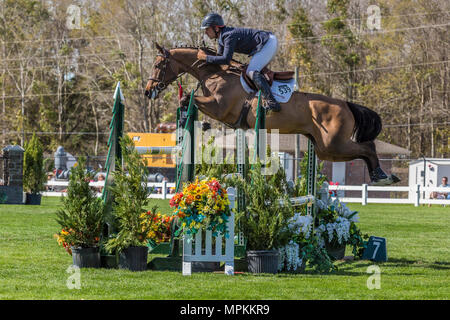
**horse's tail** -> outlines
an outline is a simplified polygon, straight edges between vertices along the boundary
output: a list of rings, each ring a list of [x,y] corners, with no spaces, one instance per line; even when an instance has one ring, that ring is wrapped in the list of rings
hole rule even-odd
[[[353,130],[352,139],[357,142],[361,142],[372,141],[378,136],[382,128],[382,124],[380,116],[376,112],[365,107],[360,105],[349,102],[347,103],[354,117],[355,121],[355,125]]]

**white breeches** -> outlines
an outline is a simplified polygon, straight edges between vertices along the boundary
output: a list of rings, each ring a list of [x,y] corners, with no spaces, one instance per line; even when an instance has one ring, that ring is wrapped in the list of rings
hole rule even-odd
[[[278,47],[278,41],[275,35],[271,34],[268,40],[264,46],[257,53],[252,56],[247,69],[247,74],[253,81],[253,71],[260,71],[266,66],[267,66],[276,54]]]

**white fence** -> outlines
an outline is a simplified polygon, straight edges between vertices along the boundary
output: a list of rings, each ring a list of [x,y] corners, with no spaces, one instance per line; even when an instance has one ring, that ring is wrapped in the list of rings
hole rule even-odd
[[[347,202],[361,203],[362,205],[366,205],[369,203],[379,203],[402,204],[413,204],[418,207],[421,204],[433,204],[450,205],[450,199],[430,199],[429,196],[430,192],[446,193],[450,194],[450,188],[440,187],[424,187],[418,184],[412,187],[408,186],[368,186],[366,183],[360,186],[332,185],[328,186],[330,191],[361,191],[361,197],[339,197],[340,201]],[[408,198],[368,198],[368,191],[373,192],[408,192]]]
[[[174,193],[169,193],[169,189],[175,190],[176,185],[175,183],[171,183],[164,181],[160,183],[147,183],[147,187],[151,188],[155,188],[155,192],[159,188],[161,192],[159,193],[152,193],[148,198],[165,199],[169,199],[173,197]],[[52,191],[48,189],[54,189],[63,190],[67,188],[69,183],[68,181],[63,181],[51,180],[46,183],[47,191],[42,193],[43,196],[52,196],[59,197],[63,195],[67,195],[67,193],[62,191]],[[104,181],[97,182],[90,182],[89,186],[100,189],[104,187]],[[102,196],[102,192],[98,192],[96,196],[100,197]],[[56,187],[58,188],[51,188]]]
[[[416,185],[412,187],[408,186],[371,186],[364,184],[359,186],[337,185],[329,185],[329,191],[357,191],[361,192],[361,197],[338,197],[343,202],[361,203],[363,205],[370,203],[410,204],[417,206],[421,204],[433,204],[450,205],[450,199],[430,199],[428,195],[432,192],[445,193],[450,193],[450,188],[440,187],[424,187],[421,185]],[[159,188],[161,192],[151,194],[149,198],[166,199],[171,199],[175,193],[169,193],[169,189],[175,190],[176,184],[164,181],[160,183],[147,183],[147,187]],[[408,192],[408,198],[368,198],[368,192]],[[45,185],[49,188],[54,187],[60,187],[57,189],[62,189],[67,188],[69,181],[57,181],[51,180]],[[66,194],[66,192],[58,191],[47,191],[42,193],[43,196],[54,196],[59,197]],[[104,181],[98,182],[91,182],[89,186],[100,188],[104,187]],[[100,191],[97,196],[102,197]]]

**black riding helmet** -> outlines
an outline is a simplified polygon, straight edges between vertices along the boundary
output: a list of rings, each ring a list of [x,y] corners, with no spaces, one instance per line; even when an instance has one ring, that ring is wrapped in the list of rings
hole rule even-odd
[[[222,27],[225,25],[223,19],[220,14],[214,13],[208,13],[210,14],[206,15],[201,24],[201,29],[205,29],[211,26],[215,26]]]

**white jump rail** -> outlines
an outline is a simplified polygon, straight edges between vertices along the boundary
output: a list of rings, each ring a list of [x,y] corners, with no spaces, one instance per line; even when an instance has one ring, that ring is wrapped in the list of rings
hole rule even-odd
[[[305,204],[310,204],[314,203],[316,199],[315,197],[311,195],[309,195],[305,196],[292,198],[290,198],[291,203],[293,206],[297,206]]]
[[[361,191],[361,197],[339,197],[340,201],[345,202],[361,203],[363,205],[370,203],[406,204],[413,204],[418,207],[421,204],[433,204],[450,205],[450,199],[427,199],[424,195],[430,192],[450,193],[450,188],[440,187],[424,187],[418,184],[414,186],[369,186],[367,183],[360,186],[332,185],[328,186],[330,191]],[[408,198],[368,198],[368,192],[408,192]]]
[[[161,193],[154,193],[150,194],[149,198],[162,199],[171,199],[175,195],[167,192],[168,188],[175,188],[177,184],[164,181],[159,183],[153,182],[147,183],[147,187],[161,188]],[[61,187],[68,187],[69,181],[50,180],[44,185],[47,187],[54,187],[52,186]],[[41,193],[44,196],[57,197],[66,196],[67,194],[66,192],[56,191],[46,191]],[[100,188],[104,187],[104,181],[100,181],[98,182],[91,182],[88,184],[92,187]],[[97,193],[97,197],[102,197],[102,193]]]
[[[227,227],[229,232],[229,237],[225,239],[225,248],[223,248],[223,238],[220,234],[216,237],[212,237],[212,231],[208,230],[205,233],[205,240],[202,236],[202,232],[198,232],[195,236],[194,249],[192,245],[193,241],[192,235],[185,235],[183,238],[183,247],[182,270],[183,275],[192,275],[192,262],[225,262],[225,269],[224,271],[226,275],[234,275],[234,211],[232,210],[231,215],[227,223]],[[235,209],[236,192],[235,188],[229,187],[227,190],[228,196],[230,203],[230,209]],[[215,240],[215,253],[212,252],[212,244]],[[204,252],[202,247],[203,241],[205,245]],[[224,250],[225,254],[222,253]]]

